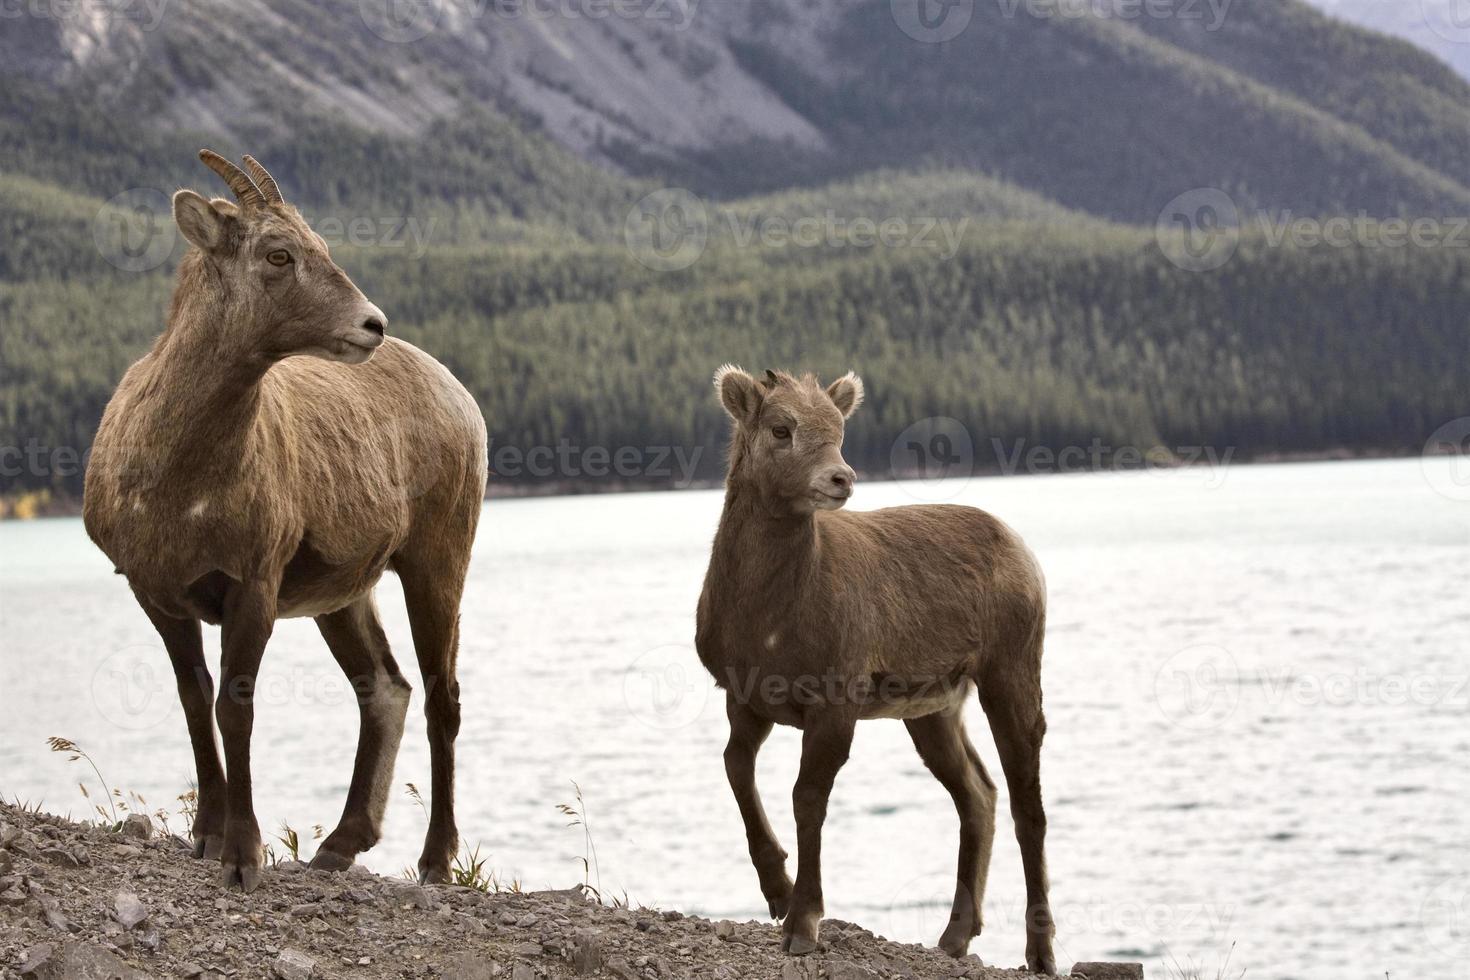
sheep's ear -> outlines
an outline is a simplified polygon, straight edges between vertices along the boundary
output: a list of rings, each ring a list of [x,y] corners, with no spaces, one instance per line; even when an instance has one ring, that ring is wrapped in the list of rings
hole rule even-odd
[[[827,390],[828,395],[844,417],[850,417],[862,403],[864,398],[864,386],[862,380],[854,372],[850,372],[834,382]]]
[[[221,213],[211,202],[192,190],[180,190],[173,196],[173,211],[175,220],[183,236],[192,244],[206,252],[219,252],[230,239],[230,223],[236,219],[232,216]]]
[[[721,367],[714,376],[714,383],[723,406],[727,412],[737,423],[748,424],[755,422],[764,398],[759,385],[753,377],[736,366],[728,364]]]

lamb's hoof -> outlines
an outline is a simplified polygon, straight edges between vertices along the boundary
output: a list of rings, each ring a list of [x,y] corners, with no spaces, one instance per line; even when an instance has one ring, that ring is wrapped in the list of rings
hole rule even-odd
[[[1049,949],[1043,952],[1028,951],[1027,958],[1027,967],[1032,973],[1055,977],[1057,973],[1054,957]]]
[[[192,854],[194,858],[215,861],[219,860],[223,850],[224,840],[222,835],[214,834],[205,834],[194,837]]]
[[[939,941],[939,948],[948,955],[956,959],[961,959],[967,955],[972,937],[968,936],[952,936],[945,934]]]
[[[443,867],[430,867],[421,865],[419,869],[419,885],[444,885],[452,883],[452,878],[447,868]]]
[[[229,890],[238,890],[247,894],[257,890],[262,877],[261,867],[244,864],[236,864],[228,861],[223,863],[221,879],[223,887]]]
[[[805,956],[818,951],[819,945],[816,939],[793,933],[783,935],[782,951],[792,956]]]
[[[788,912],[790,901],[789,896],[784,897],[772,898],[768,900],[768,905],[771,918],[778,921],[783,920],[786,916]]]
[[[310,863],[309,867],[314,870],[318,870],[330,872],[344,872],[350,869],[354,863],[354,858],[323,849],[318,851]]]

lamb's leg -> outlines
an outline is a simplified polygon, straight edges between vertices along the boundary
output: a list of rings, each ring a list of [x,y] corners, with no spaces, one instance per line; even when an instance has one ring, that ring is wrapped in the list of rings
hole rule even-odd
[[[821,875],[821,836],[829,797],[837,774],[848,758],[855,726],[855,717],[828,710],[809,712],[805,722],[801,763],[793,795],[794,811],[798,833],[798,870],[789,913],[783,925],[782,949],[796,956],[816,951],[820,924],[824,909]]]
[[[221,860],[224,886],[250,892],[259,885],[264,857],[258,823],[254,814],[250,762],[250,743],[253,726],[253,697],[259,666],[274,625],[277,589],[274,583],[251,582],[232,584],[225,596],[222,630],[221,688],[215,709],[223,741],[227,775],[227,812]]]
[[[428,885],[450,882],[450,866],[459,845],[454,810],[455,743],[461,723],[457,662],[459,635],[459,609],[468,557],[462,559],[439,564],[423,559],[402,559],[396,567],[402,580],[414,643],[423,681],[432,777],[429,827],[418,867],[420,880]]]
[[[960,819],[960,840],[956,891],[949,923],[939,942],[940,949],[957,958],[966,955],[971,939],[981,934],[982,908],[991,856],[995,822],[996,789],[966,736],[962,715],[958,712],[934,714],[905,722],[916,748],[927,767],[952,796]]]
[[[727,713],[730,724],[730,737],[724,755],[726,773],[745,826],[750,855],[773,918],[780,919],[787,915],[793,885],[785,869],[786,853],[773,832],[759,794],[755,776],[757,754],[773,728],[773,724],[757,715],[731,692],[727,696]]]
[[[1039,778],[1040,756],[1046,725],[1042,708],[1039,682],[1018,679],[1000,672],[980,685],[982,706],[986,712],[1006,777],[1017,839],[1020,847],[1027,890],[1027,965],[1032,972],[1053,974],[1056,970],[1052,946],[1054,926],[1048,895],[1049,887],[1045,854],[1046,821]]]
[[[170,657],[195,759],[197,782],[196,813],[191,831],[195,856],[218,861],[223,846],[226,815],[226,780],[216,740],[213,711],[214,687],[204,656],[200,623],[194,619],[179,619],[167,616],[140,595],[138,601],[161,636]]]
[[[392,780],[393,767],[402,736],[411,689],[396,664],[379,620],[373,596],[369,593],[340,611],[315,618],[321,633],[353,688],[360,709],[360,732],[352,780],[340,821],[311,862],[313,869],[344,870],[350,867],[358,854],[373,847],[379,840]]]

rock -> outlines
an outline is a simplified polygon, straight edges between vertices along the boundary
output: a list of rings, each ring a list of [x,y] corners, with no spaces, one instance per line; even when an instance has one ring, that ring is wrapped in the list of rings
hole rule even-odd
[[[122,836],[139,840],[149,840],[153,834],[153,825],[151,820],[146,814],[138,813],[131,813],[123,822],[119,831]]]
[[[736,925],[733,921],[727,920],[723,920],[715,924],[714,928],[716,936],[722,940],[728,941],[735,935],[736,929]]]
[[[82,867],[82,862],[72,852],[60,847],[52,846],[41,850],[40,855],[44,860],[62,867],[77,868]]]
[[[1071,975],[1084,977],[1088,980],[1143,980],[1144,974],[1143,964],[1134,962],[1118,963],[1094,962],[1079,962],[1072,967]]]
[[[572,951],[572,962],[575,972],[579,975],[590,975],[600,971],[603,964],[603,954],[601,936],[593,929],[578,929],[574,936]]]
[[[875,980],[879,975],[874,971],[866,967],[853,962],[840,960],[827,963],[827,975],[830,980]]]
[[[497,963],[487,959],[480,953],[465,952],[457,955],[445,962],[441,968],[442,975],[448,980],[492,980],[499,975]]]
[[[76,930],[61,911],[54,900],[47,900],[42,903],[41,910],[41,918],[49,927],[59,932],[65,933]]]
[[[540,956],[543,952],[542,946],[538,943],[519,943],[514,948],[514,953],[519,956],[530,957],[535,957]]]
[[[320,914],[321,910],[321,906],[315,903],[306,903],[294,906],[290,910],[290,915],[295,918],[309,918]]]
[[[136,895],[130,892],[121,891],[116,894],[114,902],[114,910],[117,921],[126,929],[131,930],[146,920],[149,915],[148,909],[143,904]]]
[[[522,962],[515,965],[512,975],[512,980],[535,980],[536,975],[534,969],[527,963]]]
[[[533,913],[527,913],[515,922],[515,925],[520,928],[530,928],[536,925],[539,920],[538,916]]]
[[[14,866],[13,859],[9,853],[5,851],[0,851],[0,876],[9,875],[12,871]]]
[[[59,950],[50,944],[41,944],[26,951],[25,960],[20,969],[20,976],[35,980],[146,980],[146,975],[133,969],[111,952],[88,943],[69,941]]]
[[[273,975],[281,980],[310,980],[314,975],[316,965],[314,960],[304,952],[290,947],[281,951],[271,965]]]

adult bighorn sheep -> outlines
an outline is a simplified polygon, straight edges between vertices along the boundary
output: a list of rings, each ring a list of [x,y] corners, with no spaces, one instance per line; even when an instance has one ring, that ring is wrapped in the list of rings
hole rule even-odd
[[[372,590],[386,568],[400,575],[424,685],[432,770],[431,817],[418,872],[425,881],[444,882],[458,842],[453,810],[454,743],[460,722],[456,669],[459,607],[487,476],[485,425],[475,402],[442,364],[406,343],[385,338],[385,315],[360,292],[261,165],[246,155],[246,171],[206,149],[199,157],[234,190],[235,203],[182,190],[173,197],[174,221],[192,247],[181,261],[166,328],[148,353],[128,370],[103,416],[85,481],[84,516],[88,533],[125,577],[171,657],[197,767],[198,807],[192,830],[195,855],[222,861],[224,884],[251,892],[260,881],[263,848],[252,802],[250,751],[255,679],[276,619],[312,616],[360,701],[360,732],[353,775],[341,820],[312,861],[314,867],[341,871],[378,840],[410,694],[380,625]],[[225,751],[221,765],[210,711],[215,692],[202,649],[201,621],[222,625],[221,686],[215,709]]]
[[[850,373],[824,390],[814,377],[771,373],[761,382],[728,365],[714,376],[719,398],[733,421],[725,503],[698,609],[697,650],[726,696],[731,733],[723,759],[746,828],[750,854],[773,918],[783,918],[783,949],[798,955],[815,950],[824,905],[820,871],[821,834],[830,791],[847,755],[859,719],[902,718],[925,765],[952,796],[960,817],[958,876],[952,913],[939,945],[952,956],[963,956],[982,926],[981,912],[993,841],[996,788],[965,732],[961,709],[976,687],[1006,775],[1027,887],[1027,964],[1035,972],[1054,973],[1039,764],[1044,730],[1040,677],[1046,589],[1039,565],[1014,530],[983,511],[961,506],[909,506],[859,514],[840,511],[853,492],[854,474],[841,455],[845,421],[864,399],[862,381]],[[756,789],[756,753],[777,722],[803,730],[802,756],[792,801],[797,825],[798,869],[794,887]]]

